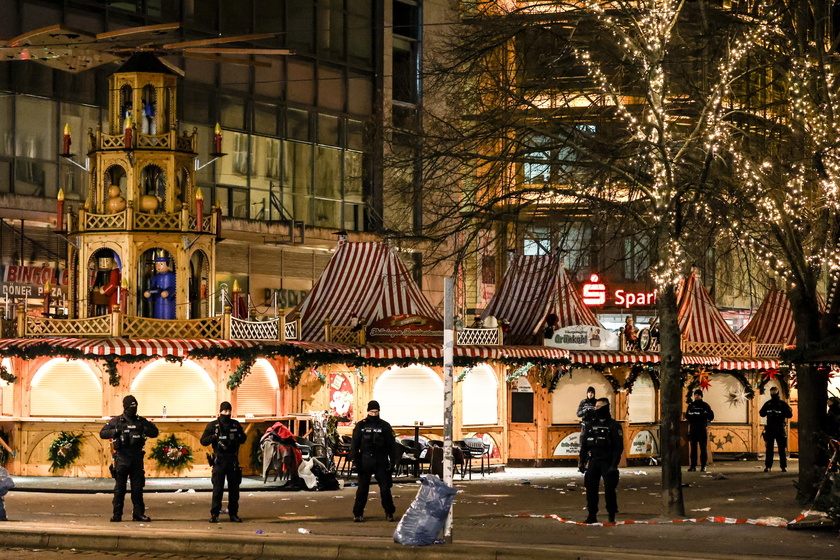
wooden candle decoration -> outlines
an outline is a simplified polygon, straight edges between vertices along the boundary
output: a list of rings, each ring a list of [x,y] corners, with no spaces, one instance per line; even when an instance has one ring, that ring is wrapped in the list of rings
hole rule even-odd
[[[195,197],[196,207],[196,215],[197,221],[196,228],[199,233],[204,231],[203,225],[204,215],[204,205],[203,196],[199,187],[196,191]]]
[[[70,156],[71,139],[69,123],[64,126],[63,137],[62,151],[61,155],[66,157]]]
[[[57,195],[56,214],[56,231],[60,232],[64,231],[64,203],[65,196],[63,191],[64,190],[60,188]]]

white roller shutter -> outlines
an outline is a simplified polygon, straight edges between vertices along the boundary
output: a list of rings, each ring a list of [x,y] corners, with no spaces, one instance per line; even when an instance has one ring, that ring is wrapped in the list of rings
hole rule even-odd
[[[56,358],[43,365],[33,377],[29,394],[30,402],[30,417],[103,417],[102,405],[103,393],[100,379],[85,362],[77,360],[67,360],[63,358]]]
[[[380,402],[381,409],[380,416],[394,426],[414,426],[416,422],[421,422],[425,425],[439,426],[443,425],[443,382],[437,374],[429,368],[421,366],[410,366],[405,368],[391,368],[380,377],[374,388],[374,399]]]
[[[463,401],[463,425],[494,425],[498,423],[498,383],[494,372],[488,365],[480,365],[473,368],[464,379],[462,389]]]
[[[236,391],[236,413],[239,418],[249,414],[256,416],[278,416],[277,406],[279,385],[275,371],[265,359],[258,359],[251,368],[251,371]]]
[[[140,372],[131,385],[131,394],[137,398],[139,415],[149,417],[161,417],[165,406],[168,417],[213,417],[218,415],[215,388],[212,379],[202,368],[192,361],[186,360],[181,364],[171,363],[161,359],[148,365]]]

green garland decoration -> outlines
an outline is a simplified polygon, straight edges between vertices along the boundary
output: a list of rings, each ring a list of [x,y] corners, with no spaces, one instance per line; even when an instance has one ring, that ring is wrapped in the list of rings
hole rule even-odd
[[[255,359],[249,360],[242,360],[237,367],[231,374],[227,382],[227,388],[231,390],[237,389],[251,371],[251,367],[255,364]]]
[[[54,472],[71,466],[78,458],[81,452],[81,441],[84,435],[62,431],[52,442],[48,450],[48,460],[51,461],[50,471]]]
[[[162,439],[158,439],[151,451],[150,455],[156,462],[159,469],[177,472],[190,468],[194,460],[191,449],[177,438],[175,434],[171,434],[167,437]]]
[[[13,384],[17,380],[17,376],[8,371],[6,367],[0,364],[0,378],[10,384]]]
[[[530,370],[535,364],[528,362],[514,370],[514,371],[506,376],[505,381],[509,383],[514,381],[520,377],[527,375]]]
[[[110,385],[114,387],[119,387],[121,381],[121,377],[118,371],[116,359],[110,356],[103,360],[105,369],[108,374],[108,380]]]
[[[0,465],[5,465],[11,457],[11,452],[7,451],[5,447],[0,446]],[[0,438],[8,444],[10,440],[9,435],[4,429],[0,428]]]
[[[363,368],[359,366],[354,367],[356,375],[359,379],[360,383],[364,384],[367,380],[365,374],[364,376]]]
[[[454,380],[456,383],[461,382],[468,376],[471,371],[472,368],[468,367],[464,367],[462,373],[458,375],[458,377]]]
[[[646,373],[650,376],[654,386],[658,389],[660,384],[659,371],[656,367],[645,364],[638,364],[632,368],[623,386],[625,390],[627,390],[628,394],[632,394],[633,387],[639,376]]]

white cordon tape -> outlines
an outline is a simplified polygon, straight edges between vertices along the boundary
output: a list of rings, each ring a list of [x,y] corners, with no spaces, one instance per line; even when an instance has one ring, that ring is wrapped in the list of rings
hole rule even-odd
[[[732,524],[748,524],[760,526],[775,527],[787,527],[788,522],[778,522],[764,521],[752,519],[739,519],[735,518],[711,516],[694,519],[679,519],[668,521],[618,521],[614,523],[596,523],[590,524],[562,518],[557,515],[552,515],[521,514],[519,515],[506,515],[506,517],[523,518],[547,518],[554,519],[562,523],[589,526],[607,526],[630,525],[650,525],[706,522]],[[801,514],[794,522],[801,520],[805,516]]]

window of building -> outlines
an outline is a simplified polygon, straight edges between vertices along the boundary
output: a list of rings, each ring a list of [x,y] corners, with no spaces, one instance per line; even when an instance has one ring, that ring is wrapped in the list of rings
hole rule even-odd
[[[353,63],[370,66],[373,52],[373,38],[372,27],[373,9],[371,0],[356,0],[348,3],[347,27],[350,31],[347,35],[347,41],[348,59]]]
[[[315,19],[314,5],[313,0],[297,0],[290,2],[286,2],[287,40],[288,47],[300,53],[310,53],[314,51],[314,27],[312,23]]]
[[[414,104],[418,103],[419,83],[418,53],[419,45],[415,42],[395,37],[393,43],[392,62],[393,68],[392,72],[393,78],[393,100]]]
[[[310,133],[309,112],[300,109],[288,108],[286,111],[286,134],[288,138],[293,140],[310,141]]]
[[[551,230],[547,227],[531,227],[525,234],[523,249],[523,254],[536,256],[550,254],[552,245]]]

